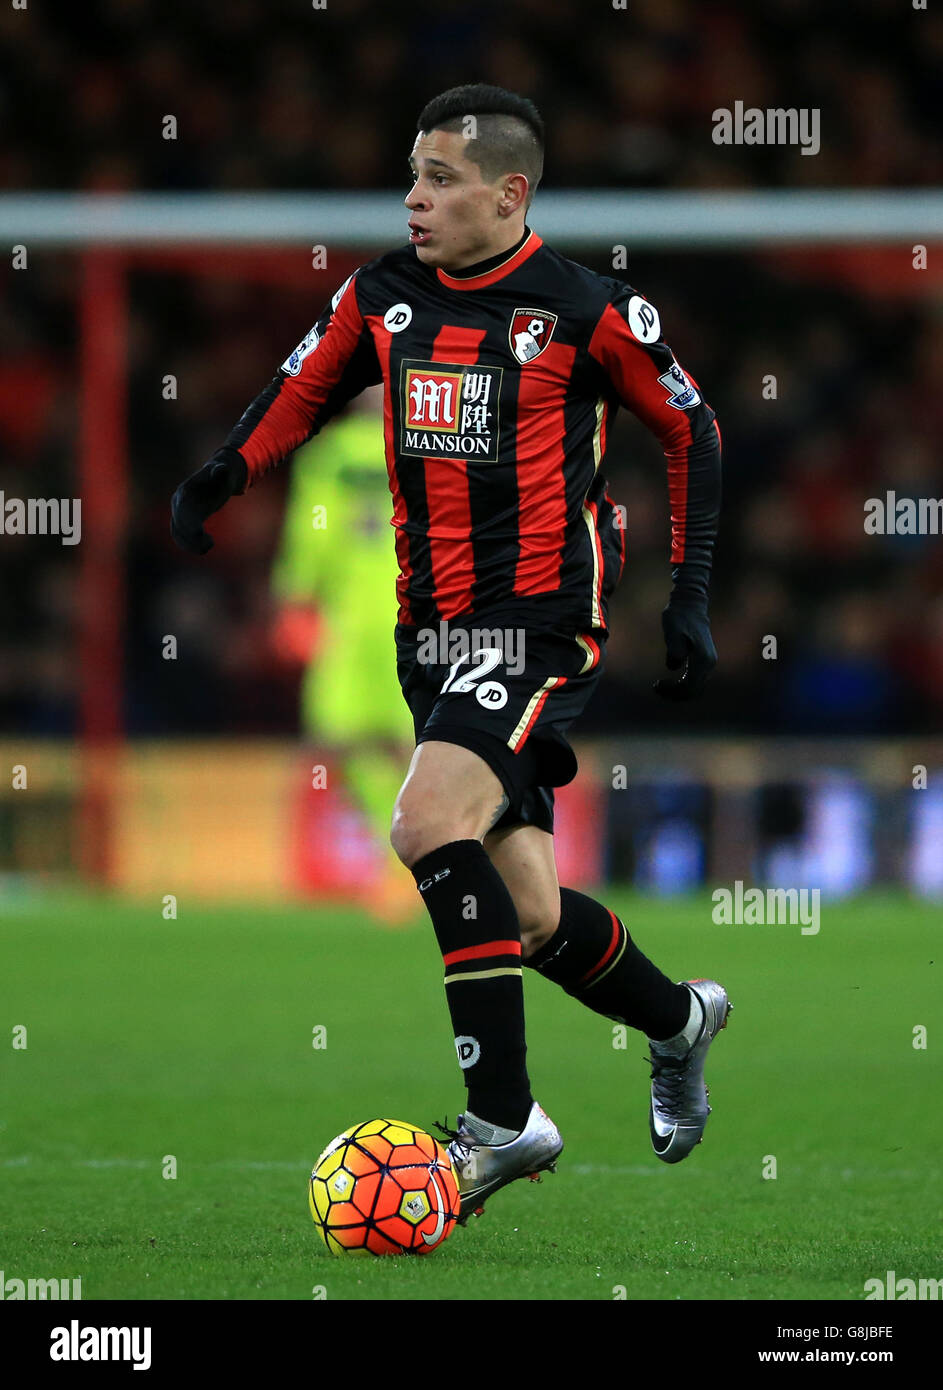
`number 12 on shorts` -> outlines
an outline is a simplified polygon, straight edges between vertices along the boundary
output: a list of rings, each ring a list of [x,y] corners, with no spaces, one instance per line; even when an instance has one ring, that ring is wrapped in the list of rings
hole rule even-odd
[[[462,657],[452,665],[440,693],[474,693],[479,704],[485,709],[494,710],[503,708],[508,700],[508,690],[500,681],[482,680],[502,662],[504,654],[500,648],[482,648],[471,654],[480,657],[479,664],[458,677],[458,668],[469,659],[469,655]]]
[[[493,670],[501,661],[504,653],[498,648],[481,648],[477,652],[464,655],[452,664],[448,675],[441,688],[440,693],[469,693],[473,691],[477,682]],[[456,680],[458,668],[468,661],[473,654],[483,658],[478,664]]]

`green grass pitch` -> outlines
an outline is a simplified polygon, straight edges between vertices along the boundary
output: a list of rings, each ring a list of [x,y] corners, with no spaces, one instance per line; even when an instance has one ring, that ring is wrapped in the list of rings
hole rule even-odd
[[[492,1198],[485,1213],[426,1258],[335,1259],[323,1251],[307,1209],[307,1175],[322,1146],[351,1123],[385,1114],[429,1127],[463,1101],[431,926],[384,930],[350,910],[180,906],[178,921],[163,921],[160,905],[61,897],[0,902],[0,1170],[0,1269],[10,1278],[81,1277],[83,1299],[373,1299],[654,1299],[862,1299],[868,1277],[939,1277],[941,1080],[939,908],[888,895],[822,905],[821,932],[804,937],[797,926],[715,926],[708,897],[659,902],[614,889],[604,895],[648,954],[674,978],[712,976],[725,983],[736,1008],[711,1052],[707,1072],[714,1109],[703,1144],[676,1168],[660,1164],[649,1148],[645,1041],[633,1031],[622,1049],[612,1023],[586,1011],[546,981],[525,972],[533,1092],[560,1126],[566,1145],[556,1176],[515,1184]],[[914,1028],[928,1028],[927,1048],[914,1048]],[[176,1159],[177,1178],[162,1176],[167,1155]],[[20,1025],[27,1029],[25,1049],[11,1046]]]

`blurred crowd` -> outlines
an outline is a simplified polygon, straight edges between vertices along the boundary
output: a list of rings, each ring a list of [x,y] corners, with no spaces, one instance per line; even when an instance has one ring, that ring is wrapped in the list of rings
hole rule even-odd
[[[451,82],[489,79],[533,95],[548,121],[547,186],[909,185],[939,181],[941,147],[930,93],[943,48],[943,16],[885,0],[827,8],[796,0],[737,5],[676,0],[633,0],[626,10],[554,0],[396,5],[331,0],[323,11],[302,4],[190,1],[168,20],[156,0],[101,0],[78,7],[1,12],[0,42],[19,59],[3,68],[0,184],[11,188],[168,189],[390,188],[401,182],[418,107]],[[667,488],[658,444],[624,412],[610,435],[610,491],[627,512],[627,565],[613,608],[607,675],[581,725],[585,733],[660,727],[828,734],[943,730],[943,537],[867,535],[862,522],[869,497],[943,495],[938,443],[943,425],[943,349],[938,311],[909,268],[888,280],[885,259],[836,261],[827,275],[796,256],[744,253],[636,257],[623,276],[657,303],[668,340],[718,413],[725,446],[725,500],[711,611],[720,664],[703,701],[678,713],[650,692],[664,661],[659,616],[669,590]],[[214,450],[358,260],[338,248],[327,274],[302,291],[278,279],[134,269],[130,278],[130,525],[127,542],[126,719],[131,733],[296,733],[300,670],[277,651],[270,576],[288,472],[280,469],[215,520],[216,550],[205,560],[182,554],[168,538],[172,490]],[[49,251],[32,257],[28,274],[5,271],[0,296],[0,489],[7,497],[74,496],[78,426],[76,257]],[[0,732],[71,734],[76,724],[76,580],[82,547],[63,548],[53,536],[0,539]],[[822,154],[713,145],[710,111],[734,102],[822,107]],[[178,635],[178,660],[158,659],[165,633]],[[178,140],[160,139],[161,118],[177,115]],[[577,251],[577,259],[612,274],[606,259]],[[165,401],[160,383],[172,372],[179,397]],[[540,230],[539,195],[529,221]]]
[[[929,185],[940,181],[939,74],[943,57],[943,17],[937,4],[918,9],[900,0],[862,0],[824,5],[817,0],[600,0],[402,0],[385,6],[374,0],[197,0],[168,7],[159,0],[86,0],[81,4],[0,9],[0,46],[7,54],[0,86],[0,188],[160,189],[293,189],[394,187],[405,181],[416,116],[430,97],[456,83],[484,80],[525,92],[537,102],[549,126],[546,179],[557,187],[594,185],[688,187]],[[805,158],[796,147],[715,145],[711,112],[738,102],[747,107],[820,109],[822,152]],[[167,116],[176,118],[176,139],[165,139]]]

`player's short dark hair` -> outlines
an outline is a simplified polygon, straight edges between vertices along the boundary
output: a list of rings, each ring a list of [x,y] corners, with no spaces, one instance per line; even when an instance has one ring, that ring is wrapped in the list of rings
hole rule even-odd
[[[493,85],[478,83],[453,87],[429,101],[418,118],[416,131],[427,132],[438,129],[454,132],[466,131],[465,121],[468,116],[475,116],[476,138],[467,140],[466,156],[479,166],[483,180],[492,182],[507,172],[522,172],[527,177],[529,188],[527,203],[528,208],[543,172],[544,122],[536,106],[528,98]]]

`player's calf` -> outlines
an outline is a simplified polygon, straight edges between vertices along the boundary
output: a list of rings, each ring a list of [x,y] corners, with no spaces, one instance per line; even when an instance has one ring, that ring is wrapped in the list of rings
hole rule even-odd
[[[592,1010],[644,1033],[649,1040],[651,1059],[650,1133],[654,1150],[664,1162],[681,1161],[701,1139],[710,1109],[703,1077],[706,1050],[725,1023],[730,1007],[725,990],[713,980],[674,984],[638,949],[621,921],[606,907],[585,895],[565,887],[560,889],[561,913],[559,929],[544,945],[525,960],[525,964],[551,979]]]

